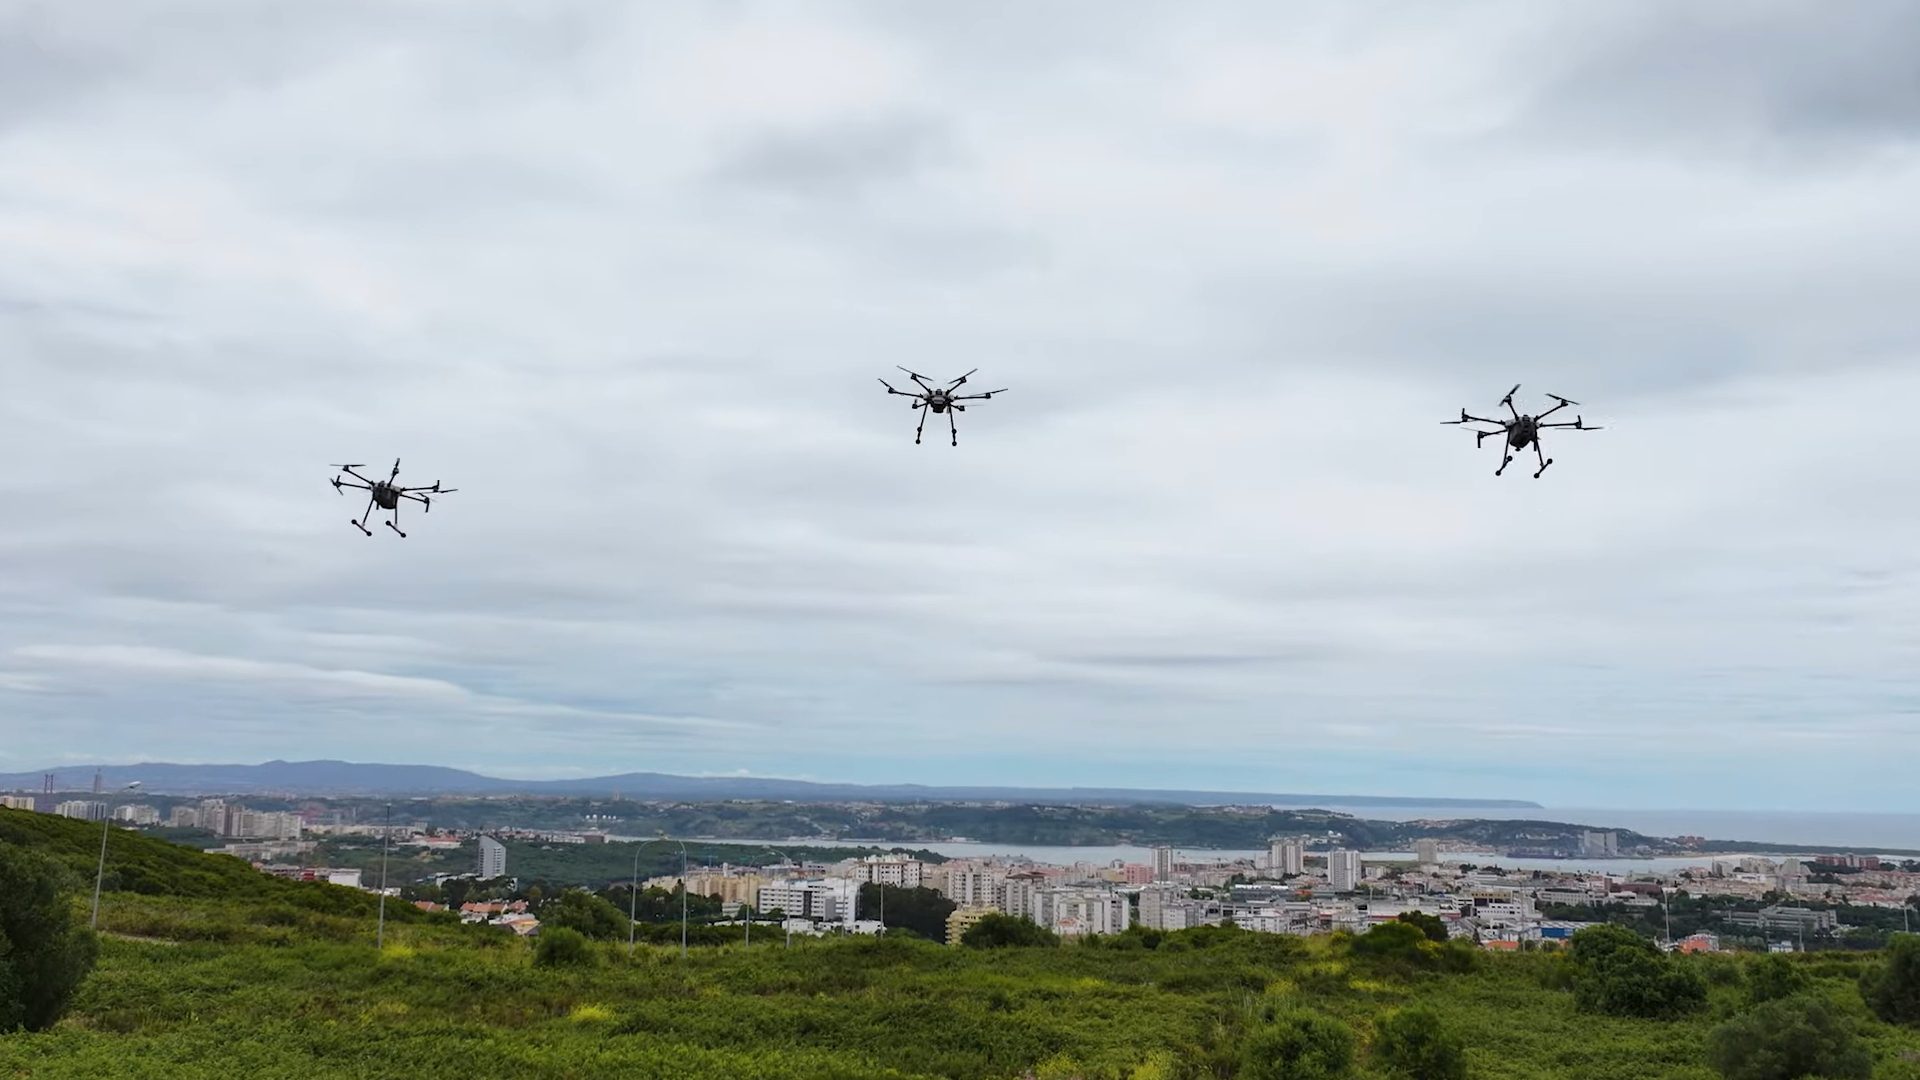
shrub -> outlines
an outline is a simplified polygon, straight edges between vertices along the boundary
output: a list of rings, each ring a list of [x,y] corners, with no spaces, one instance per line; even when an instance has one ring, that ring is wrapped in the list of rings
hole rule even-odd
[[[1272,1024],[1259,1029],[1246,1039],[1243,1050],[1243,1066],[1239,1075],[1247,1080],[1339,1080],[1352,1074],[1355,1054],[1355,1040],[1351,1028],[1336,1019],[1315,1013],[1301,1011],[1283,1014]]]
[[[602,897],[583,890],[568,891],[543,905],[538,913],[542,928],[553,927],[571,929],[588,938],[603,940],[624,940],[629,934],[629,921],[626,914]]]
[[[1782,954],[1769,954],[1752,966],[1749,975],[1749,999],[1752,1005],[1787,998],[1808,991],[1812,981],[1802,967]]]
[[[1820,1077],[1826,1080],[1866,1080],[1873,1073],[1870,1055],[1829,1001],[1807,994],[1765,1002],[1713,1030],[1708,1037],[1708,1060],[1726,1080],[1797,1080],[1804,1077]]]
[[[566,927],[542,928],[537,938],[533,962],[536,967],[593,966],[599,958],[585,936],[577,931]]]
[[[99,945],[91,930],[77,924],[72,899],[73,878],[63,865],[48,857],[7,843],[0,843],[0,1033],[22,1028],[35,1032],[51,1027],[67,1009],[77,989],[96,963]]]
[[[1920,934],[1891,934],[1884,963],[1860,976],[1860,990],[1868,1006],[1876,1016],[1887,1023],[1920,1026]]]
[[[960,942],[963,947],[982,948],[1023,947],[1051,947],[1060,945],[1059,938],[1052,931],[1029,920],[999,913],[991,913],[984,916],[962,935]]]
[[[1464,1080],[1467,1074],[1464,1047],[1456,1034],[1446,1029],[1438,1013],[1429,1007],[1417,1006],[1397,1010],[1384,1017],[1379,1023],[1373,1050],[1374,1059],[1385,1072],[1410,1080]]]
[[[1446,925],[1439,917],[1425,912],[1412,911],[1401,913],[1396,917],[1398,921],[1413,925],[1421,929],[1431,941],[1444,944],[1449,937]]]
[[[1706,985],[1698,972],[1659,952],[1653,944],[1625,927],[1609,924],[1579,930],[1571,939],[1565,975],[1570,977],[1577,1005],[1584,1010],[1617,1016],[1651,1019],[1672,1019],[1700,1009],[1706,1004]]]

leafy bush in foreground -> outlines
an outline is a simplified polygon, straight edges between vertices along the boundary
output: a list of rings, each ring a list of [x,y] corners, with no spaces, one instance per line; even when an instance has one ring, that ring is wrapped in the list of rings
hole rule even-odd
[[[1464,1047],[1459,1037],[1445,1027],[1438,1012],[1429,1007],[1417,1006],[1397,1010],[1386,1015],[1378,1024],[1373,1049],[1373,1058],[1385,1071],[1408,1080],[1465,1080],[1467,1073]]]
[[[71,891],[77,883],[62,865],[44,855],[0,842],[0,1034],[22,1027],[33,1032],[51,1027],[66,1010],[75,993],[96,962],[98,946],[92,931],[78,924]]]
[[[1920,934],[1896,934],[1891,937],[1884,962],[1860,977],[1861,994],[1875,1015],[1887,1023],[1920,1026]]]
[[[1866,1080],[1872,1073],[1871,1058],[1848,1024],[1828,1000],[1808,995],[1768,1001],[1714,1029],[1708,1037],[1708,1056],[1715,1069],[1727,1080],[1797,1080],[1804,1077],[1818,1077],[1824,1080]]]
[[[1296,1011],[1281,1015],[1271,1024],[1255,1031],[1246,1041],[1241,1076],[1249,1080],[1338,1080],[1352,1074],[1355,1054],[1355,1039],[1351,1028],[1337,1019],[1307,1011]]]

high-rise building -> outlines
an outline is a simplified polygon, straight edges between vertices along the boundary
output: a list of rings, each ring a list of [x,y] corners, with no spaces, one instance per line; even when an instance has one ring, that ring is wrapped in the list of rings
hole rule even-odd
[[[1360,852],[1342,849],[1331,852],[1328,857],[1328,881],[1335,892],[1351,892],[1362,878],[1363,872]]]
[[[59,803],[54,812],[59,816],[90,821],[101,821],[107,819],[109,806],[103,802],[83,800],[72,800]]]
[[[1438,841],[1432,838],[1421,838],[1416,841],[1415,850],[1417,862],[1423,865],[1436,865],[1440,863]]]
[[[31,811],[36,809],[36,799],[31,795],[6,795],[0,797],[0,808],[13,809]]]
[[[1270,843],[1268,864],[1270,872],[1283,877],[1298,875],[1303,872],[1305,848],[1303,843],[1297,839],[1275,839]]]
[[[506,876],[506,850],[503,844],[491,837],[483,835],[479,839],[477,877],[481,880],[490,880]]]
[[[1164,882],[1173,880],[1173,848],[1166,846],[1158,846],[1153,849],[1153,876],[1155,882]]]
[[[1589,857],[1613,857],[1618,855],[1618,833],[1587,831],[1582,836],[1583,854]]]

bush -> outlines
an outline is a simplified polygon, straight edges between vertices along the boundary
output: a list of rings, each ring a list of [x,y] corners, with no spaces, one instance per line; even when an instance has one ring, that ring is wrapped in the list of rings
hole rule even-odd
[[[1425,912],[1411,911],[1401,913],[1396,917],[1398,921],[1413,925],[1421,929],[1432,942],[1445,943],[1449,938],[1447,927],[1439,917]]]
[[[629,934],[630,924],[626,914],[602,897],[583,890],[568,891],[540,907],[539,917],[542,928],[553,927],[575,930],[585,937],[601,940],[625,940]]]
[[[1797,1080],[1804,1077],[1820,1077],[1826,1080],[1866,1080],[1873,1073],[1870,1055],[1829,1001],[1808,994],[1766,1002],[1712,1030],[1708,1038],[1708,1060],[1726,1080]]]
[[[533,962],[536,967],[593,966],[599,959],[586,937],[578,931],[566,927],[542,928],[539,932],[535,948]]]
[[[1801,966],[1782,954],[1768,954],[1752,966],[1749,973],[1749,1001],[1755,1005],[1791,997],[1806,992],[1811,986],[1812,980]]]
[[[1457,1035],[1445,1028],[1438,1013],[1429,1007],[1417,1006],[1398,1010],[1385,1016],[1378,1025],[1373,1051],[1374,1059],[1385,1072],[1410,1080],[1465,1080],[1467,1073],[1463,1044]]]
[[[1920,1026],[1920,934],[1891,934],[1884,963],[1862,975],[1859,984],[1863,998],[1876,1016],[1887,1023]]]
[[[6,843],[0,843],[0,1034],[20,1028],[36,1032],[50,1027],[64,1014],[76,991],[96,963],[99,945],[91,930],[77,924],[71,891],[75,883],[68,870],[52,858]]]
[[[1303,1011],[1283,1014],[1271,1025],[1258,1029],[1247,1039],[1243,1049],[1243,1068],[1239,1075],[1247,1080],[1339,1080],[1352,1074],[1356,1043],[1352,1031],[1346,1024],[1327,1016]]]
[[[1673,1019],[1703,1008],[1707,997],[1706,984],[1697,971],[1679,964],[1634,932],[1614,923],[1580,930],[1571,938],[1567,973],[1571,978],[1576,1004],[1584,1010],[1616,1016],[1650,1019]]]
[[[1052,931],[1029,920],[999,913],[990,913],[984,916],[963,934],[960,940],[961,946],[976,948],[1027,947],[1052,947],[1060,945],[1059,938]]]

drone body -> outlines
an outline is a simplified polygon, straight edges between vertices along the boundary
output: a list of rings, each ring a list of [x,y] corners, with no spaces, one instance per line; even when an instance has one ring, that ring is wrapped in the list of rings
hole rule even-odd
[[[375,507],[394,513],[385,523],[403,539],[408,535],[397,527],[397,511],[402,498],[422,502],[423,512],[430,510],[430,494],[446,494],[458,489],[442,489],[438,481],[432,486],[409,487],[399,486],[395,482],[401,462],[397,459],[387,480],[372,480],[353,471],[364,466],[352,464],[334,466],[362,482],[345,481],[337,476],[330,481],[342,495],[347,487],[370,492],[369,503],[361,518],[349,522],[369,537],[373,534],[365,527],[365,521]]]
[[[970,371],[952,382],[946,388],[938,388],[929,384],[924,377],[902,367],[921,389],[917,392],[905,392],[895,389],[883,379],[879,380],[891,395],[907,396],[912,399],[910,407],[923,411],[916,431],[916,444],[920,443],[927,413],[948,414],[953,445],[957,446],[957,427],[951,414],[967,409],[958,402],[970,400],[989,400],[995,393],[1004,393],[1005,389],[970,395],[958,395],[957,391],[977,369]]]
[[[1460,420],[1441,422],[1445,424],[1479,423],[1493,425],[1493,430],[1475,430],[1476,445],[1480,445],[1487,436],[1502,435],[1503,462],[1494,475],[1501,475],[1514,456],[1506,450],[1524,451],[1529,446],[1534,447],[1541,466],[1533,475],[1537,479],[1554,460],[1545,457],[1539,433],[1546,428],[1570,428],[1576,430],[1602,430],[1599,426],[1586,426],[1578,415],[1572,423],[1545,423],[1546,417],[1566,406],[1580,404],[1559,396],[1547,394],[1559,404],[1536,416],[1521,414],[1513,404],[1513,397],[1520,387],[1518,383],[1499,403],[1510,410],[1513,419],[1504,420],[1473,417],[1462,408]]]

